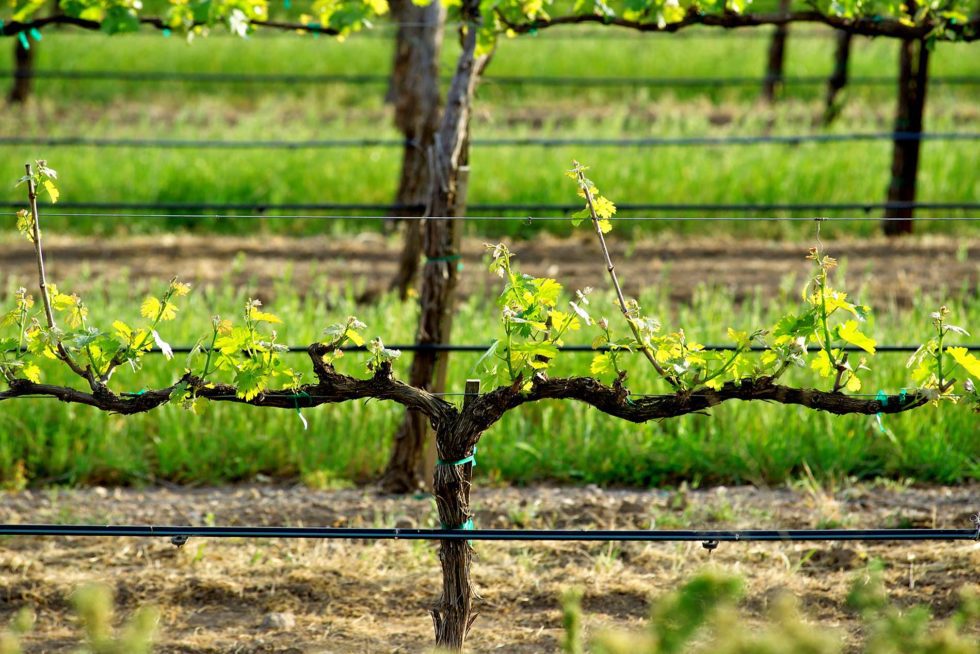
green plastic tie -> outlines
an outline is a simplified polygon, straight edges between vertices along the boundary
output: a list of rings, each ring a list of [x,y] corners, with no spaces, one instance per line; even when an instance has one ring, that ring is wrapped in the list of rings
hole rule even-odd
[[[314,39],[319,37],[319,30],[321,26],[319,22],[311,22],[307,24],[309,28],[313,28],[310,31],[312,32]]]
[[[906,403],[907,397],[907,391],[904,387],[900,390],[899,401],[899,405],[902,406]]]
[[[123,396],[132,397],[138,397],[143,395],[147,393],[147,389],[143,389],[137,392],[126,392],[122,393]]]
[[[42,41],[42,35],[40,31],[36,28],[31,28],[29,32],[30,36],[36,41]]]
[[[474,522],[472,518],[470,518],[461,525],[460,526],[452,527],[449,526],[445,523],[440,522],[440,525],[443,530],[474,530],[475,528]]]
[[[445,461],[441,459],[437,459],[436,466],[455,466],[464,465],[467,463],[472,463],[472,467],[476,468],[476,461],[475,457],[477,453],[477,447],[474,445],[472,454],[456,461]]]
[[[879,390],[875,398],[880,403],[882,408],[883,408],[887,405],[888,397],[883,390]],[[882,413],[879,411],[876,415],[876,421],[881,433],[888,434],[888,430],[883,426]]]
[[[17,36],[23,49],[28,51],[30,48],[30,44],[24,32],[19,32]]]
[[[169,28],[163,28],[161,32],[164,37],[170,37],[172,32]]]
[[[295,393],[291,396],[294,400],[294,405],[296,412],[304,427],[304,430],[308,430],[308,422],[302,413],[299,404],[299,398],[304,396],[307,400],[311,400],[311,396],[305,391],[300,391],[299,393]]]
[[[459,254],[450,255],[433,257],[426,257],[426,265],[438,262],[447,262],[458,261],[457,271],[461,271],[465,268],[463,264],[460,260],[462,256]]]

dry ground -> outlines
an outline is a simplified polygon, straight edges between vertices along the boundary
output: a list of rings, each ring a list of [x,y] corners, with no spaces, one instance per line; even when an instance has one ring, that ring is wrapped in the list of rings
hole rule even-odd
[[[306,542],[193,539],[180,550],[163,539],[5,539],[0,542],[0,622],[26,604],[37,608],[38,622],[28,652],[71,651],[76,635],[67,600],[73,589],[86,582],[104,581],[114,586],[123,614],[145,603],[161,607],[161,652],[422,652],[432,635],[426,609],[438,593],[439,573],[434,544],[404,542]],[[785,590],[800,598],[813,623],[839,631],[852,646],[860,640],[855,617],[842,604],[850,583],[872,557],[885,561],[891,596],[902,605],[925,602],[937,616],[948,615],[960,588],[978,588],[980,543],[960,542],[941,544],[722,544],[711,556],[698,544],[476,543],[475,580],[481,595],[479,616],[469,641],[470,651],[554,652],[561,636],[558,593],[573,584],[585,588],[586,629],[640,626],[650,599],[709,564],[746,577],[745,609],[753,621],[760,620],[774,595]],[[550,528],[813,527],[835,522],[851,527],[927,526],[964,528],[980,507],[980,486],[920,489],[889,484],[849,487],[830,493],[808,485],[779,489],[729,488],[684,492],[552,488],[476,489],[477,525],[500,528],[519,526]],[[433,526],[432,500],[375,495],[371,490],[315,491],[300,487],[245,486],[210,489],[103,489],[34,491],[2,496],[0,522],[58,522],[376,526]],[[295,614],[295,628],[280,630],[262,626],[270,611]]]
[[[263,298],[288,268],[297,287],[303,289],[313,279],[325,277],[338,284],[365,285],[368,291],[384,290],[394,273],[400,241],[372,233],[353,237],[309,237],[300,239],[277,236],[242,237],[172,235],[120,238],[49,237],[45,241],[49,275],[80,291],[99,284],[100,276],[116,277],[123,268],[135,279],[157,281],[178,275],[197,284],[227,281],[263,290]],[[736,300],[760,289],[769,293],[784,288],[787,277],[794,274],[799,281],[810,271],[804,258],[811,244],[744,239],[665,237],[659,240],[626,241],[613,239],[613,255],[628,293],[657,286],[668,288],[673,301],[688,301],[701,284],[727,288]],[[826,241],[826,250],[844,263],[851,282],[866,282],[875,301],[906,304],[918,294],[976,289],[980,280],[980,239],[929,236],[897,240],[879,238]],[[601,255],[593,238],[562,239],[541,235],[532,240],[511,243],[524,272],[559,278],[569,289],[595,285],[604,273]],[[0,246],[0,270],[18,283],[29,284],[36,272],[30,243],[19,240]],[[494,285],[481,262],[485,251],[482,238],[464,240],[462,286],[464,293]],[[84,272],[90,275],[87,283],[76,283]]]

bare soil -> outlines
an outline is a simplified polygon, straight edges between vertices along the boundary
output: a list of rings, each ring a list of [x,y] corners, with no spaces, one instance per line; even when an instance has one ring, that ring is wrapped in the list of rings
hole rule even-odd
[[[201,284],[229,282],[254,289],[265,300],[274,294],[274,286],[289,269],[295,288],[306,290],[313,280],[326,279],[337,285],[353,284],[371,297],[385,290],[395,271],[399,242],[374,233],[351,237],[298,237],[264,236],[235,237],[176,235],[118,238],[51,237],[45,241],[50,276],[75,290],[101,286],[102,281],[126,271],[134,281],[170,279],[173,275]],[[657,240],[612,243],[613,255],[625,287],[631,294],[652,286],[668,289],[671,300],[687,302],[701,286],[725,288],[737,300],[760,291],[766,294],[797,291],[789,279],[803,280],[809,271],[805,256],[811,244],[727,238],[665,238]],[[840,259],[852,286],[863,282],[874,302],[908,304],[919,294],[975,293],[980,279],[980,239],[932,236],[895,240],[879,238],[825,242],[827,252]],[[524,272],[558,278],[570,289],[598,284],[604,273],[601,255],[593,238],[561,239],[542,235],[531,240],[510,243]],[[464,240],[462,286],[464,294],[495,287],[482,262],[485,250],[482,238]],[[35,272],[31,244],[19,241],[0,246],[0,269],[16,283],[30,284]]]
[[[6,621],[23,606],[35,607],[39,621],[27,644],[27,652],[74,651],[78,632],[70,608],[70,593],[84,583],[101,581],[115,588],[121,619],[138,606],[152,604],[161,610],[159,652],[423,652],[432,640],[427,611],[440,589],[436,545],[422,542],[309,541],[192,539],[179,550],[165,539],[15,538],[0,540],[0,621]],[[750,625],[762,620],[773,597],[784,591],[797,597],[816,628],[836,630],[852,649],[861,639],[856,619],[843,602],[850,584],[873,557],[884,561],[890,594],[899,605],[927,604],[937,617],[949,616],[961,588],[979,590],[980,542],[963,541],[947,543],[843,543],[833,544],[723,543],[711,555],[698,544],[475,543],[474,577],[480,593],[479,615],[469,641],[469,651],[556,652],[562,635],[558,598],[562,589],[577,585],[585,590],[586,630],[640,627],[653,597],[673,588],[699,569],[711,565],[745,577],[747,591],[743,607]],[[969,527],[980,497],[980,486],[912,488],[891,484],[849,486],[832,493],[806,484],[780,489],[718,488],[706,491],[604,490],[597,488],[478,488],[475,492],[477,525],[496,528],[802,528],[838,524],[848,527]],[[434,526],[435,520],[431,498],[382,496],[368,489],[328,490],[259,485],[205,489],[102,489],[30,491],[2,496],[0,522],[203,524],[236,525]],[[296,626],[284,630],[262,625],[273,611],[292,613]]]

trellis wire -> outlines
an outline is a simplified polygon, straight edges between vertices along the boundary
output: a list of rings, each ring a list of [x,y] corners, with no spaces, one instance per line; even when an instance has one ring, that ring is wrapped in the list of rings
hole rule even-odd
[[[273,408],[293,410],[297,408],[306,409],[315,407],[304,402],[319,400],[336,400],[336,396],[306,395],[301,396],[303,401],[292,407],[269,407]],[[51,400],[64,401],[54,395],[47,395],[27,394],[4,397],[0,393],[0,401],[23,400]],[[677,398],[676,394],[632,393],[628,396],[632,399],[661,399],[668,400]],[[464,392],[428,392],[428,395],[436,397],[466,397],[471,395]],[[235,395],[211,395],[207,399],[216,401],[242,399]],[[857,394],[847,393],[846,398],[857,398],[876,399],[881,397],[877,394]],[[943,399],[959,400],[969,396],[958,394],[948,393],[943,395]],[[689,393],[687,397],[705,397],[704,393]],[[374,398],[367,397],[359,399],[366,403],[374,400]]]
[[[725,542],[876,541],[966,541],[980,539],[980,526],[976,529],[864,529],[836,530],[832,529],[740,530],[544,530],[519,529],[509,530],[485,529],[460,530],[397,528],[263,527],[250,526],[236,527],[212,527],[133,525],[82,525],[4,524],[0,527],[0,536],[83,536],[188,538],[193,537],[226,538],[344,539],[371,540],[563,541],[698,542],[710,543]]]
[[[455,353],[481,353],[489,350],[490,344],[483,345],[477,344],[422,343],[418,344],[404,344],[386,345],[387,348],[408,352],[431,351]],[[602,346],[595,348],[588,345],[565,345],[556,347],[560,352],[581,353],[595,352],[600,353],[612,351],[609,346]],[[878,353],[914,353],[919,349],[919,345],[879,345],[875,348]],[[704,351],[717,351],[721,352],[734,351],[734,346],[715,344],[703,345]],[[351,345],[338,348],[346,352],[367,352],[367,346],[355,346]],[[172,347],[174,354],[189,354],[194,348],[189,346]],[[856,346],[846,345],[836,349],[840,349],[846,352],[860,352],[865,350]],[[308,346],[289,346],[289,353],[305,353]],[[763,352],[770,349],[764,346],[754,345],[749,348],[751,352]],[[980,344],[959,345],[973,351],[980,351]],[[153,348],[150,352],[159,353],[159,348]],[[625,352],[621,349],[616,351]]]
[[[116,218],[246,218],[366,220],[398,220],[421,219],[420,215],[394,215],[398,212],[423,212],[425,206],[393,203],[362,203],[340,202],[312,203],[252,202],[174,202],[158,201],[136,202],[102,202],[68,201],[57,204],[58,209],[92,210],[92,213],[44,213],[49,216]],[[980,210],[980,202],[892,201],[888,202],[727,203],[624,203],[617,205],[618,212],[651,211],[681,212],[692,211],[714,212],[719,211],[745,212],[754,211],[846,211],[857,210],[868,212],[879,209]],[[477,203],[468,205],[468,214],[516,211],[525,212],[571,212],[581,209],[580,205],[560,203]],[[290,214],[266,215],[282,211],[377,211],[394,212],[384,215]],[[649,220],[774,220],[769,217],[650,217]],[[482,220],[529,220],[528,216],[477,216]],[[137,211],[184,212],[180,213],[98,213],[112,209],[133,212]],[[0,208],[21,208],[24,202],[0,201]],[[883,218],[855,217],[836,217],[832,220],[883,220]],[[531,220],[568,220],[560,216],[537,216]],[[258,214],[254,216],[237,214],[223,215],[219,212],[244,211]],[[934,217],[927,220],[962,220],[962,217]],[[635,220],[648,218],[618,216],[617,220]],[[818,217],[798,217],[791,220],[816,220]],[[206,211],[210,213],[186,213],[192,210]]]
[[[575,137],[567,138],[527,137],[475,138],[471,143],[477,147],[665,147],[779,145],[796,145],[804,143],[830,143],[876,141],[980,141],[980,132],[868,132],[862,133],[778,135],[661,137],[619,138]],[[295,140],[219,140],[132,138],[94,138],[75,136],[0,136],[0,146],[90,147],[94,148],[201,149],[277,149],[286,150],[343,148],[402,147],[413,144],[411,140],[374,137]]]
[[[135,83],[168,81],[213,84],[288,84],[319,85],[333,83],[347,85],[385,85],[390,83],[390,75],[374,73],[221,73],[149,70],[141,71],[90,70],[1,70],[0,78],[79,81],[118,81]],[[783,85],[812,86],[827,84],[827,76],[769,76],[757,77],[741,76],[719,77],[582,77],[518,75],[491,76],[481,77],[481,84],[488,86],[530,86],[596,88],[641,87],[667,88],[748,87],[760,86],[768,81],[777,80]],[[980,76],[972,75],[930,77],[929,85],[964,86],[980,84]],[[896,78],[885,76],[856,76],[848,79],[848,86],[888,86],[898,83]]]
[[[417,343],[415,344],[393,344],[385,347],[404,352],[418,352],[429,351],[453,353],[482,353],[487,351],[491,344]],[[556,346],[559,352],[580,353],[602,353],[612,351],[609,346],[592,347],[587,345],[564,345]],[[913,353],[919,350],[919,345],[886,345],[876,345],[876,353]],[[726,352],[735,351],[735,346],[716,344],[703,345],[703,351]],[[195,350],[194,346],[181,345],[169,348],[175,354],[188,354]],[[367,346],[346,345],[338,348],[345,352],[367,352]],[[301,354],[306,352],[308,345],[292,345],[287,347],[288,353]],[[862,348],[850,344],[836,348],[846,352],[863,352]],[[963,344],[959,346],[971,351],[980,351],[980,344]],[[770,349],[765,346],[754,345],[749,347],[750,352],[764,352]],[[154,347],[146,352],[152,354],[161,354],[160,348]],[[16,355],[17,349],[7,349],[4,353]],[[616,351],[626,353],[637,353],[620,349]],[[197,348],[202,352],[206,352],[207,348]]]
[[[287,214],[267,215],[246,215],[203,213],[176,213],[154,214],[128,213],[73,213],[45,211],[44,216],[49,217],[127,219],[227,219],[361,221],[396,220],[454,220],[532,222],[568,221],[570,216],[468,216],[464,217],[404,215],[400,216],[386,215]],[[618,222],[688,222],[709,221],[754,222],[791,222],[904,221],[910,218],[863,216],[842,217],[746,216],[618,216],[614,219]],[[877,208],[955,209],[975,210],[980,208],[980,202],[948,203],[908,202],[891,202],[873,206]],[[978,217],[960,216],[915,217],[918,222],[959,222],[980,220]],[[651,205],[625,204],[617,207],[618,211],[633,211],[649,209]],[[492,205],[494,209],[517,211],[534,205]],[[551,209],[573,211],[580,209],[579,205],[548,205]],[[706,205],[673,205],[676,209],[690,206],[692,210],[703,210]],[[13,207],[22,206],[22,203],[8,203]],[[771,205],[784,210],[787,205]],[[379,205],[356,205],[374,208]],[[811,209],[814,205],[797,205]],[[723,205],[726,210],[732,208],[727,205]]]

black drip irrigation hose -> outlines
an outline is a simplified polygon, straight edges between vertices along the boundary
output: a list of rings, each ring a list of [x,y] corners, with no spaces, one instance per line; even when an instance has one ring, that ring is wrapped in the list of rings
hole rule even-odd
[[[980,526],[973,529],[865,529],[839,530],[827,529],[795,530],[515,530],[476,529],[326,528],[273,527],[209,527],[134,525],[101,526],[90,525],[0,524],[0,536],[33,536],[170,537],[176,545],[192,537],[225,538],[345,539],[368,540],[448,540],[491,541],[568,541],[700,542],[711,549],[720,542],[878,541],[967,541],[980,539]]]

